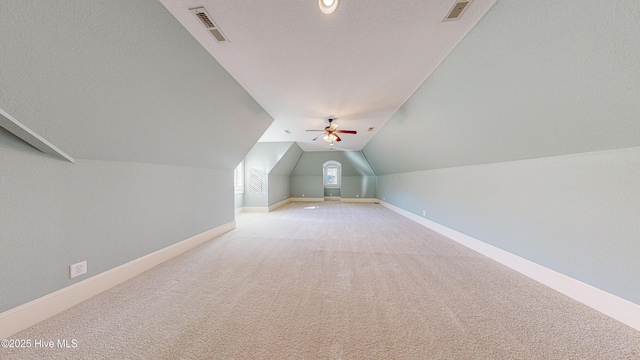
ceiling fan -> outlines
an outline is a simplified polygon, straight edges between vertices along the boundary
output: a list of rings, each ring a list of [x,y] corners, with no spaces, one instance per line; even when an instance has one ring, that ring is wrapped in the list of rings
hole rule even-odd
[[[308,131],[320,131],[325,133],[314,138],[313,141],[315,141],[321,137],[327,142],[333,144],[334,141],[341,141],[341,138],[336,133],[351,134],[357,134],[357,131],[353,130],[337,130],[339,124],[332,123],[334,119],[328,118],[329,124],[324,130],[305,130]]]

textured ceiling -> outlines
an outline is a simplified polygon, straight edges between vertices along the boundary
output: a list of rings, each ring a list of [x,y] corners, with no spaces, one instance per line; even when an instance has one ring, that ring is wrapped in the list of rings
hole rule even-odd
[[[474,0],[460,21],[441,22],[453,5],[455,0],[342,1],[334,14],[325,15],[319,9],[317,0],[247,1],[223,0],[160,0],[185,27],[275,120],[260,140],[265,142],[296,141],[304,151],[326,151],[329,146],[323,140],[311,141],[315,135],[304,130],[325,128],[327,117],[335,117],[341,129],[358,130],[358,135],[343,135],[343,141],[334,145],[337,150],[361,150],[487,11],[496,0]],[[188,9],[203,5],[230,42],[218,44]],[[371,133],[366,130],[370,127],[376,127]]]

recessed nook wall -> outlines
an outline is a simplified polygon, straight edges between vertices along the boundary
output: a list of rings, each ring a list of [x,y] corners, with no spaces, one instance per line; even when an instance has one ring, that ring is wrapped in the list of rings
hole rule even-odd
[[[291,176],[291,197],[323,198],[325,195],[323,169],[325,164],[330,161],[333,161],[341,164],[340,171],[341,175],[340,184],[340,196],[343,198],[376,198],[376,176],[368,162],[361,151],[345,152],[340,152],[330,151],[328,152],[305,152]]]

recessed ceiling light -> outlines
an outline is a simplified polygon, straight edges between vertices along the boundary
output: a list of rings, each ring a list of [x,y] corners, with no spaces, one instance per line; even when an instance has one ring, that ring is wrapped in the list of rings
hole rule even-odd
[[[375,127],[369,127],[367,131],[373,131]]]
[[[338,5],[339,1],[340,0],[318,0],[319,2],[319,6],[321,11],[326,14],[330,14],[334,12]]]

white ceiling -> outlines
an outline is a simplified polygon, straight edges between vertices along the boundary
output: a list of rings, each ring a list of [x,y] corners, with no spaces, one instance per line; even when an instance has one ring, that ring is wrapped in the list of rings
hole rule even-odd
[[[356,130],[358,135],[344,134],[341,141],[333,146],[338,150],[361,150],[366,144],[434,70],[493,4],[495,0],[474,0],[459,21],[442,22],[456,0],[341,1],[336,11],[329,16],[320,12],[317,0],[286,0],[272,1],[250,0],[159,0],[197,40],[247,91],[275,120],[261,138],[261,142],[296,141],[304,151],[327,151],[330,145],[321,140],[310,141],[318,134],[304,131],[308,129],[324,129],[327,118],[334,117],[342,129]],[[218,43],[188,9],[203,6],[230,41],[223,44]]]

